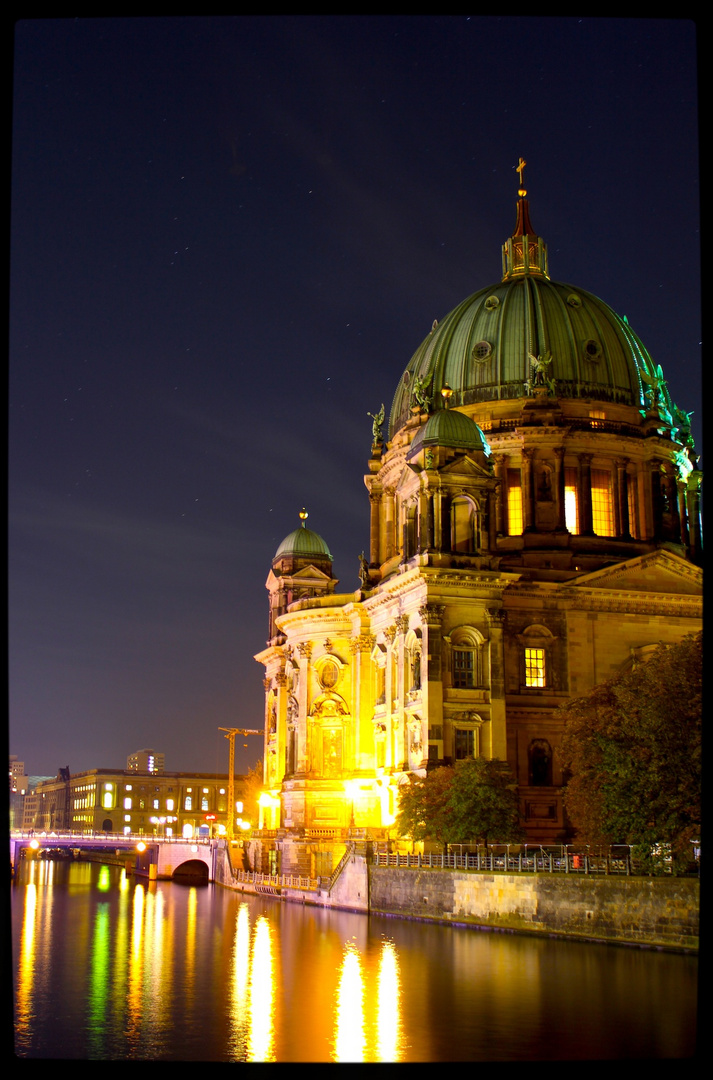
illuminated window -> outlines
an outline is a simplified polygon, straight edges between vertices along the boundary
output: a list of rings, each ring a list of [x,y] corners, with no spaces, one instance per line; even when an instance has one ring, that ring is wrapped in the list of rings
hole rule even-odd
[[[455,688],[468,689],[475,687],[475,665],[474,661],[475,657],[474,650],[461,648],[453,648],[453,684]]]
[[[591,428],[601,428],[604,426],[601,421],[605,420],[605,413],[602,411],[594,411],[590,410],[589,415],[591,419]]]
[[[102,797],[102,807],[108,809],[113,807],[113,796],[112,789],[113,785],[109,783],[104,783],[104,791]]]
[[[129,810],[132,808],[132,801],[131,797],[126,797],[124,800],[124,809]]]
[[[573,468],[565,468],[565,524],[567,529],[571,534],[575,535],[579,534],[578,519],[577,486],[577,471]]]
[[[127,791],[131,791],[132,790],[132,786],[131,784],[127,784],[125,787],[126,792]]]
[[[507,501],[508,535],[521,535],[523,531],[522,493],[520,471],[516,469],[507,469],[507,476],[508,484]]]
[[[185,810],[189,811],[192,810],[192,797],[186,795],[184,805]]]
[[[613,536],[613,516],[611,482],[611,474],[604,470],[593,470],[591,474],[592,514],[592,525],[595,535],[604,536]]]
[[[153,802],[153,808],[155,809],[159,809],[159,801],[158,799],[154,799]]]
[[[166,809],[171,812],[174,808],[174,798],[170,798],[166,800]]]
[[[203,795],[201,799],[201,810],[206,811],[209,809],[209,804],[207,795]]]
[[[124,816],[124,821],[126,822],[130,822],[131,818],[131,815],[127,814],[125,815]]]
[[[529,687],[545,687],[545,650],[542,648],[537,648],[525,647],[525,685]]]

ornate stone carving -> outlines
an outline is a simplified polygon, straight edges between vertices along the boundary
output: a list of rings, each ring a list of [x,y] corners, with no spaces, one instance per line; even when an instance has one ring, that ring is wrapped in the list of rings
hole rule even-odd
[[[297,647],[301,657],[308,659],[310,658],[313,650],[313,643],[308,641],[299,643]]]

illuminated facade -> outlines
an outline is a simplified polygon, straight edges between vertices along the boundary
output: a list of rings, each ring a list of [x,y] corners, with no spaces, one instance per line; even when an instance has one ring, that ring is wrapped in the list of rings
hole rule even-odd
[[[383,412],[376,416],[366,482],[370,505],[370,549],[357,592],[337,593],[328,545],[303,523],[277,550],[267,582],[270,599],[270,640],[256,659],[265,666],[265,839],[280,855],[282,869],[320,872],[331,839],[333,854],[351,829],[386,835],[397,811],[399,786],[430,767],[477,755],[508,761],[519,788],[523,822],[533,842],[566,837],[555,708],[630,665],[652,644],[674,642],[702,626],[700,478],[687,415],[671,399],[662,373],[629,325],[596,296],[549,278],[547,247],[531,226],[525,190],[520,189],[515,230],[503,247],[503,279],[472,295],[432,328],[398,381],[385,437],[382,433]]]
[[[216,836],[225,834],[227,815],[227,775],[166,772],[158,774],[140,773],[130,770],[93,769],[70,776],[68,770],[61,770],[57,778],[38,784],[33,802],[27,802],[23,823],[24,830],[46,831],[103,832],[163,836],[193,836],[207,830]],[[235,794],[238,802],[237,817],[242,813],[245,777],[235,777]]]

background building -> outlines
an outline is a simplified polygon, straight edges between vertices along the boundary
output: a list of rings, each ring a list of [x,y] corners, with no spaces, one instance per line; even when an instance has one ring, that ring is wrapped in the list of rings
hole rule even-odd
[[[225,833],[228,817],[228,774],[194,774],[175,772],[137,774],[133,771],[97,768],[70,776],[69,770],[60,770],[57,778],[39,783],[32,799],[26,802],[23,829],[39,831],[69,831],[91,833],[103,832],[163,836],[192,836],[208,830],[213,836]],[[236,777],[234,784],[236,803],[236,820],[249,817],[244,806],[246,777]]]
[[[303,524],[278,547],[267,582],[270,601],[269,641],[256,659],[265,666],[264,838],[282,869],[323,872],[351,829],[386,835],[397,811],[399,786],[436,765],[478,755],[506,760],[519,787],[522,819],[530,841],[552,841],[569,835],[563,810],[557,706],[627,667],[641,651],[700,630],[702,615],[700,473],[690,429],[690,415],[671,400],[663,373],[625,319],[582,288],[550,280],[547,246],[531,226],[526,191],[520,189],[515,229],[502,248],[502,279],[475,293],[432,327],[397,382],[386,434],[384,408],[374,414],[373,441],[365,479],[371,512],[370,551],[362,561],[362,589],[340,595],[327,542]]]
[[[159,753],[151,749],[144,749],[131,754],[127,759],[127,771],[134,772],[144,772],[153,774],[163,773],[165,766],[165,757],[164,753]]]

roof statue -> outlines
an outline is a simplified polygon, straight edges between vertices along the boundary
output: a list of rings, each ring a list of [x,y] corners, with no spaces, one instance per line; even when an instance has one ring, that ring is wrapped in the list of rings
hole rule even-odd
[[[377,415],[367,411],[367,415],[372,418],[373,422],[372,428],[373,444],[376,445],[383,441],[382,427],[385,419],[385,407],[383,402]]]
[[[416,375],[411,396],[422,412],[429,412],[432,400],[432,395],[428,393],[433,377],[433,372],[426,378],[420,375]]]

